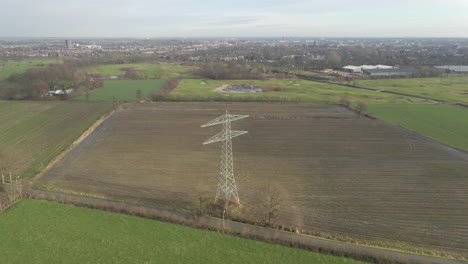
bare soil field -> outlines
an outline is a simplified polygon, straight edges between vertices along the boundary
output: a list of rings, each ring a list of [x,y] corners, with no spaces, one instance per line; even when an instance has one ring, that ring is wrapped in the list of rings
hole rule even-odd
[[[351,242],[366,243],[417,252],[468,259],[468,154],[450,148],[437,142],[379,120],[357,119],[354,113],[340,106],[303,104],[296,105],[278,104],[159,103],[155,104],[128,104],[102,124],[85,140],[36,183],[43,188],[162,207],[189,210],[198,208],[198,196],[215,197],[220,149],[218,144],[203,146],[202,142],[220,131],[221,127],[200,128],[200,125],[222,114],[225,108],[234,114],[250,114],[250,118],[233,123],[233,129],[250,131],[246,135],[233,139],[235,170],[242,207],[231,214],[253,221],[266,221],[267,213],[261,204],[266,195],[267,186],[274,186],[281,193],[282,205],[274,224],[297,228],[304,232]]]

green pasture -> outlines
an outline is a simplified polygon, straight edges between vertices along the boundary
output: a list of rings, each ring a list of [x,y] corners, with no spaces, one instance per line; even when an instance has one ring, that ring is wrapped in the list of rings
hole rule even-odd
[[[147,97],[164,86],[165,82],[164,80],[109,80],[104,82],[103,88],[97,89],[91,92],[89,100],[92,101],[137,101],[137,91],[139,88],[142,92],[142,98]],[[74,99],[76,100],[81,101],[87,100],[84,94]]]
[[[370,104],[396,104],[425,103],[422,100],[396,95],[375,92],[348,88],[339,85],[317,82],[302,80],[211,80],[189,79],[185,79],[180,81],[177,88],[173,90],[172,95],[182,100],[202,100],[223,97],[228,97],[241,100],[243,98],[275,98],[279,100],[289,101],[293,101],[297,99],[301,102],[326,103],[337,103],[344,97],[351,101],[360,101]],[[270,91],[259,93],[234,93],[216,92],[215,89],[225,84],[250,84],[268,88]],[[278,88],[282,91],[273,91]]]
[[[393,79],[362,80],[355,81],[358,86],[377,89],[385,89],[385,90],[403,93],[449,102],[457,102],[468,103],[468,75],[454,75],[449,77],[429,78],[415,78]]]
[[[145,79],[168,79],[191,78],[196,78],[192,76],[193,67],[169,63],[138,63],[136,64],[123,64],[103,65],[91,67],[87,69],[87,71],[99,74],[103,76],[119,76],[123,77],[126,72],[122,69],[127,68],[134,68],[138,74],[140,78]]]
[[[0,213],[0,232],[4,241],[2,255],[2,263],[325,263],[363,263],[355,260],[325,255],[226,235],[158,221],[101,211],[74,207],[50,202],[34,200],[23,200],[4,213]]]
[[[111,109],[112,103],[92,103],[70,102],[22,101],[0,101],[0,148],[1,158],[5,165],[12,168],[14,176],[20,175],[24,178],[28,178],[34,175],[47,165],[48,162],[67,147],[94,123],[98,118]]]
[[[407,128],[444,143],[467,150],[468,150],[468,109],[449,105],[369,105],[368,112],[390,122]]]
[[[8,60],[0,59],[0,80],[2,80],[8,77],[9,76],[13,73],[20,73],[24,72],[28,69],[32,68],[45,67],[49,66],[52,63],[60,63],[61,61],[54,60],[50,59],[28,59],[14,60],[6,59]]]

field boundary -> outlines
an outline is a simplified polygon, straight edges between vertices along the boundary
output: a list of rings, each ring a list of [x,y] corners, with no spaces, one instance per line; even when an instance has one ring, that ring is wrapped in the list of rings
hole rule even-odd
[[[466,104],[458,102],[451,102],[445,101],[438,99],[434,99],[420,96],[397,92],[385,90],[386,89],[380,89],[364,87],[356,85],[347,84],[332,82],[311,78],[301,75],[296,75],[298,79],[299,79],[318,82],[337,85],[355,89],[362,90],[378,92],[386,93],[405,96],[423,100],[434,103],[443,104],[453,105],[458,106],[465,108],[468,108],[468,104]]]
[[[335,241],[322,238],[288,232],[227,220],[225,222],[226,228],[223,229],[223,220],[218,218],[207,216],[199,216],[195,219],[192,214],[153,207],[109,200],[81,196],[70,194],[35,189],[30,191],[33,199],[44,200],[72,205],[74,206],[130,215],[173,223],[216,232],[222,232],[227,234],[274,244],[303,249],[324,254],[346,257],[374,263],[417,263],[426,264],[430,263],[451,264],[467,264],[468,262],[461,260],[447,259],[392,250]]]
[[[102,116],[91,126],[74,141],[64,150],[56,156],[38,173],[31,178],[32,182],[39,179],[62,159],[85,139],[100,125],[110,117],[117,111],[121,108],[122,104],[119,104],[114,106],[112,110]]]
[[[423,100],[434,103],[438,103],[449,104],[450,102],[443,101],[441,100],[424,97],[415,95],[408,94],[397,92],[390,91],[383,89],[379,89],[363,87],[355,85],[345,84],[341,83],[331,82],[320,80],[314,78],[310,78],[306,76],[296,74],[297,78],[299,79],[324,83],[337,85],[355,89],[370,91],[400,95],[408,97],[410,97]],[[465,104],[460,104],[461,106],[468,107],[468,106],[464,105]],[[454,104],[458,104],[460,103],[456,103]]]
[[[368,118],[385,122],[393,126],[413,132],[422,137],[426,140],[428,140],[439,143],[440,144],[446,148],[452,151],[457,151],[466,154],[468,154],[468,150],[463,149],[456,146],[451,145],[441,141],[435,138],[425,135],[420,132],[408,127],[406,127],[397,123],[392,122],[388,120],[386,120],[374,114],[366,113],[362,115],[364,115]],[[459,106],[462,107],[466,107],[464,106]],[[456,107],[458,106],[453,106]]]

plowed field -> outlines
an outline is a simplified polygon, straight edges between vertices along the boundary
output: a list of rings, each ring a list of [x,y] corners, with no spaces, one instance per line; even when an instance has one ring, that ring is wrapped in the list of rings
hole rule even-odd
[[[250,118],[233,123],[233,129],[250,131],[249,133],[233,140],[236,177],[241,200],[245,208],[256,207],[267,184],[279,188],[283,201],[279,216],[274,223],[297,227],[305,231],[345,240],[384,246],[413,251],[468,258],[468,155],[409,131],[378,120],[356,119],[355,114],[341,107],[328,105],[242,104],[168,104],[129,104],[106,121],[39,182],[45,188],[165,207],[190,210],[197,207],[197,198],[201,195],[214,197],[219,157],[219,144],[203,146],[201,143],[219,131],[221,127],[200,128],[200,125],[222,114],[225,108],[234,114],[250,114]],[[245,218],[258,219],[259,214],[244,214]]]

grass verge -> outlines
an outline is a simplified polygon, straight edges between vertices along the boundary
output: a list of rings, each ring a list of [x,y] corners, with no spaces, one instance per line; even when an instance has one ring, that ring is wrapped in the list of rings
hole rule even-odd
[[[36,200],[24,200],[0,215],[0,232],[9,242],[4,245],[3,263],[48,263],[55,262],[80,263],[190,263],[283,263],[363,263],[355,260],[325,255],[226,235],[163,222],[145,219],[131,216],[93,210]],[[33,216],[36,221],[29,221]]]

